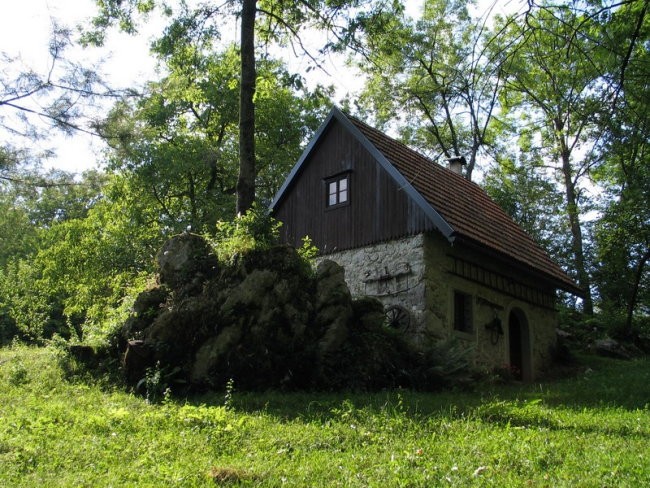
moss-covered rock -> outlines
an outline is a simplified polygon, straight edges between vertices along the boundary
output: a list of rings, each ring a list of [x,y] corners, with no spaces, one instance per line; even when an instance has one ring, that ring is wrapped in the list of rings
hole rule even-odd
[[[187,292],[193,292],[200,291],[200,285],[202,280],[216,275],[218,271],[218,262],[209,244],[199,235],[185,233],[173,237],[166,242],[156,256],[156,261],[160,283],[165,284],[174,289],[183,289]]]
[[[381,303],[373,299],[353,300],[346,283],[344,269],[333,261],[322,261],[315,273],[292,247],[280,246],[265,250],[254,250],[237,256],[228,263],[218,263],[207,242],[198,236],[185,234],[172,238],[158,254],[159,286],[145,291],[136,299],[132,314],[122,329],[123,365],[128,380],[135,384],[152,367],[179,371],[191,387],[223,388],[231,378],[240,389],[305,388],[329,390],[339,388],[370,388],[395,386],[403,369],[404,348],[400,339],[383,325],[384,317]]]
[[[163,311],[163,305],[169,296],[169,292],[167,288],[163,286],[156,286],[140,293],[134,302],[132,314],[122,327],[121,334],[125,340],[136,339],[141,339],[143,333]]]

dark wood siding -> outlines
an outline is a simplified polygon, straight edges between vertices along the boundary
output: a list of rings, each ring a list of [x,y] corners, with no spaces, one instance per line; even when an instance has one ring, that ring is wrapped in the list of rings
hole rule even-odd
[[[275,207],[274,216],[284,223],[281,230],[284,242],[297,246],[301,245],[301,239],[307,234],[322,253],[358,247],[428,230],[433,227],[424,213],[398,186],[391,176],[379,165],[368,151],[337,122],[333,121],[323,134],[282,199]],[[325,180],[329,177],[349,171],[349,205],[327,209]]]

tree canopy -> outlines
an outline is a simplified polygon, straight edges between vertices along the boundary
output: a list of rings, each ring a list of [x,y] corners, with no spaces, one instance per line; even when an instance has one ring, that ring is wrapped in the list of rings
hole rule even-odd
[[[4,133],[0,147],[0,339],[15,334],[34,339],[58,334],[76,336],[106,330],[117,312],[128,305],[132,291],[144,286],[155,250],[170,235],[185,231],[214,233],[219,221],[229,220],[256,201],[268,204],[331,104],[333,89],[306,84],[303,73],[292,73],[278,54],[305,55],[315,70],[327,52],[347,53],[353,73],[366,81],[361,95],[346,104],[439,162],[462,155],[468,162],[464,177],[477,181],[587,291],[580,310],[627,334],[647,324],[650,311],[650,258],[649,63],[650,20],[647,1],[601,2],[530,2],[508,15],[484,15],[465,0],[426,0],[417,15],[397,1],[371,0],[285,2],[276,0],[210,2],[98,0],[97,15],[84,34],[83,43],[102,44],[111,28],[133,33],[155,11],[165,19],[165,29],[152,41],[151,53],[159,62],[159,77],[148,81],[142,93],[113,91],[98,78],[93,67],[67,63],[65,54],[72,41],[72,30],[56,28],[50,45],[51,70],[46,74],[0,70],[0,124]],[[33,144],[53,130],[96,132],[107,142],[101,170],[74,176],[60,171],[42,172]],[[90,123],[84,117],[98,96],[113,100],[110,110]],[[322,44],[313,48],[306,39],[316,32],[322,34]],[[12,60],[3,55],[0,63],[8,67]],[[238,41],[227,35],[239,29]]]

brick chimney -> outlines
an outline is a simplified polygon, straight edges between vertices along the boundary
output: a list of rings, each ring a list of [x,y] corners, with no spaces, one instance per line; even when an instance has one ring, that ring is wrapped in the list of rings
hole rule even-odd
[[[448,168],[452,171],[458,174],[462,175],[462,167],[467,164],[466,158],[463,156],[457,156],[450,158],[447,160],[449,164]]]

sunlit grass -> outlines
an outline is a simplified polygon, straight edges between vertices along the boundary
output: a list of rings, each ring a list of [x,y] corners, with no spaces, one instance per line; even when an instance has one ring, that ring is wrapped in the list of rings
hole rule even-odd
[[[54,348],[18,348],[0,349],[0,486],[377,486],[594,486],[650,486],[650,360],[626,362],[587,357],[591,371],[569,380],[523,386],[483,386],[476,391],[429,394],[400,391],[369,394],[241,393],[236,390],[225,405],[223,393],[185,400],[169,400],[153,406],[141,398],[92,380],[65,380]]]

